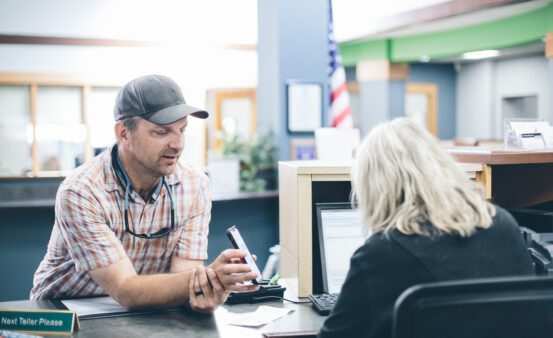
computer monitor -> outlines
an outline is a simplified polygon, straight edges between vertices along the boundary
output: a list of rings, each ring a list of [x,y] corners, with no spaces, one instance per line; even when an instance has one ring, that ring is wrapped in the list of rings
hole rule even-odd
[[[346,276],[349,269],[350,258],[358,247],[362,245],[364,241],[362,234],[361,219],[358,209],[353,209],[351,203],[316,203],[318,232],[322,275],[323,287],[323,291],[329,293],[339,293]]]

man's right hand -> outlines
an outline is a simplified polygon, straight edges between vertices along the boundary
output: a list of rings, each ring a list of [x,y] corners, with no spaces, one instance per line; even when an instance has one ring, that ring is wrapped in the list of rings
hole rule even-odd
[[[257,273],[253,272],[247,263],[235,263],[248,255],[245,251],[234,249],[227,249],[221,253],[215,261],[211,263],[208,267],[214,270],[225,291],[236,291],[240,292],[257,290],[259,286],[255,285],[243,284],[258,277]]]

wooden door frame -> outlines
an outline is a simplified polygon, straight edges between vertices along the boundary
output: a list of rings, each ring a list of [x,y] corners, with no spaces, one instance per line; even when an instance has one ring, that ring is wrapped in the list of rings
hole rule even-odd
[[[215,89],[207,90],[213,94],[214,106],[214,128],[215,134],[222,132],[222,105],[225,100],[234,99],[248,99],[250,103],[250,108],[251,110],[249,132],[254,136],[257,132],[256,100],[256,96],[255,88],[240,88],[238,89]],[[221,150],[222,144],[222,140],[218,138],[215,138],[215,150]]]
[[[437,131],[438,121],[437,103],[438,97],[438,89],[437,84],[429,83],[406,83],[406,94],[425,94],[428,98],[428,114],[426,118],[426,126],[428,131],[433,135],[437,137],[438,135],[438,129]]]

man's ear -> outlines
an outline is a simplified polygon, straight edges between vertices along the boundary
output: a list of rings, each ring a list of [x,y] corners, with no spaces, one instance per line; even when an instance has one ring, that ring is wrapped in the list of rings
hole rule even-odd
[[[117,121],[114,126],[115,135],[118,142],[118,143],[125,144],[129,142],[130,131],[121,121]]]

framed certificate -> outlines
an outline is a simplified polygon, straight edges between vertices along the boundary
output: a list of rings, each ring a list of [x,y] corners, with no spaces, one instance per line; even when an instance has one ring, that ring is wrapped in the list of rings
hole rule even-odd
[[[322,96],[322,87],[321,83],[300,81],[289,81],[286,85],[287,128],[289,133],[312,133],[317,128],[322,127],[322,109],[323,105]]]

